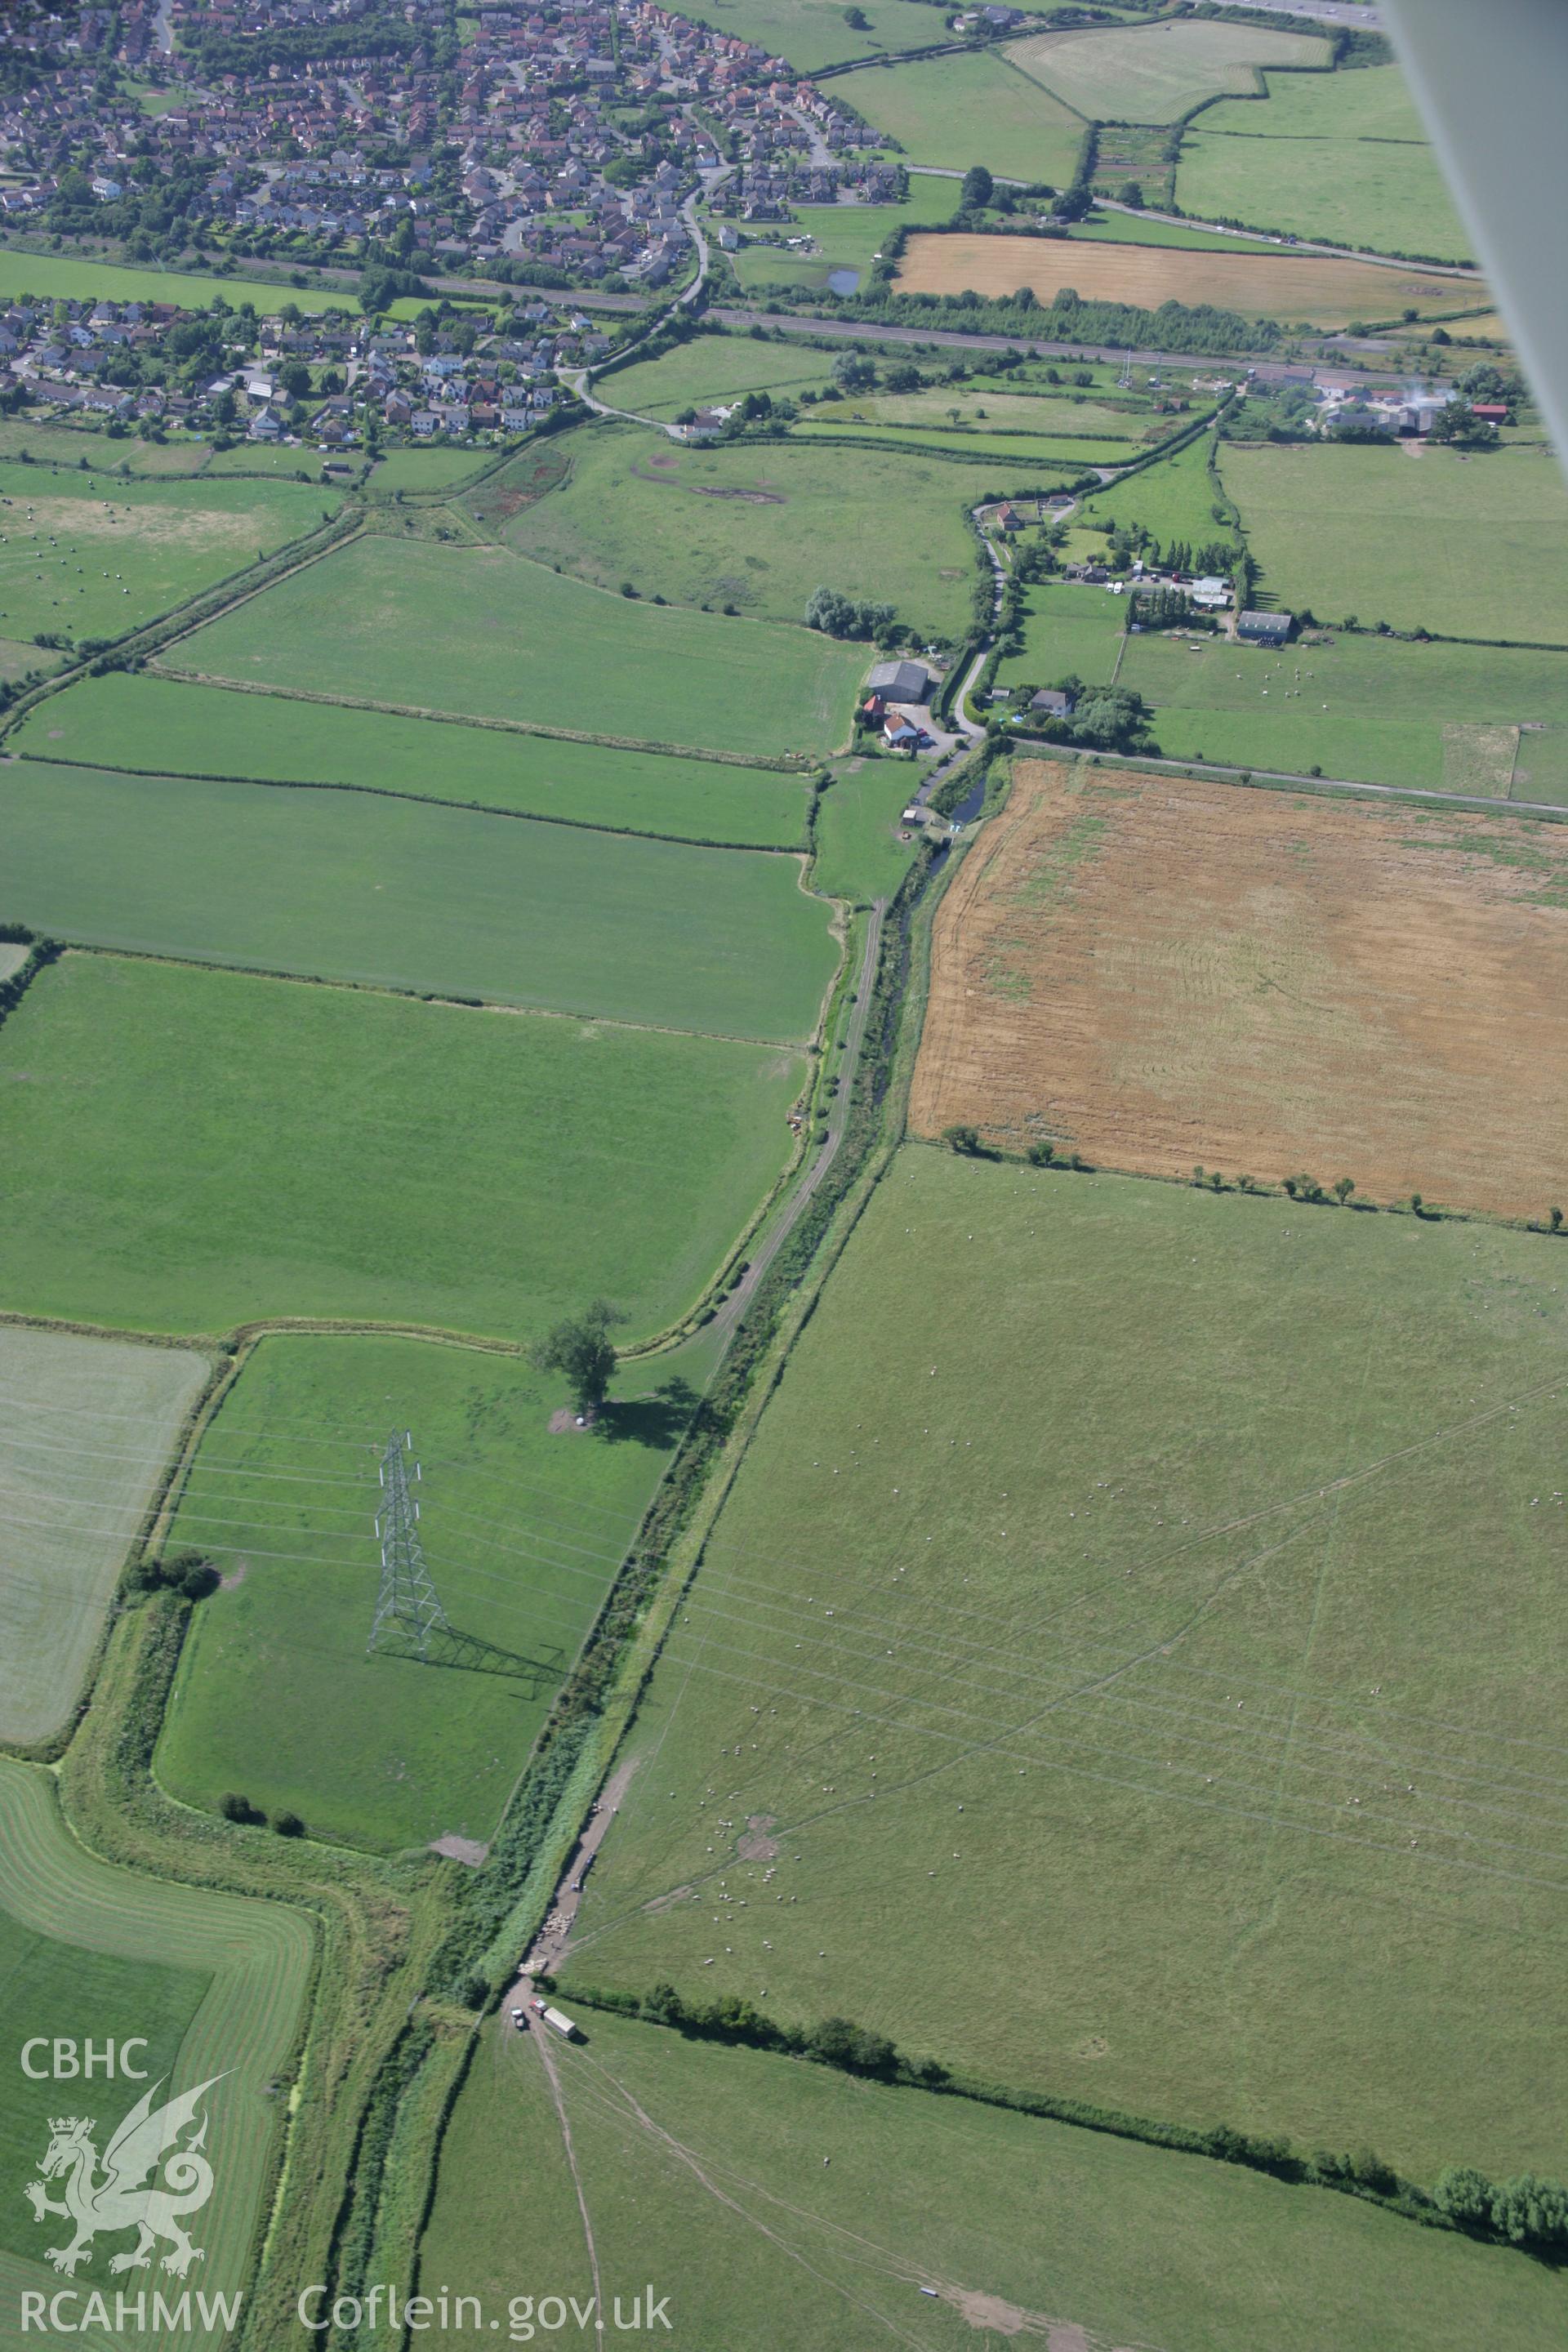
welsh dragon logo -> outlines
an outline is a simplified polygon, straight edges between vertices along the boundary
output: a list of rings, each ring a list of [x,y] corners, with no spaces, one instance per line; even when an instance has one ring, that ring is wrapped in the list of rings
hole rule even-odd
[[[214,2185],[213,2168],[204,2152],[208,2120],[202,2112],[199,2126],[183,2147],[178,2143],[220,2074],[154,2109],[151,2104],[162,2083],[152,2084],[117,2127],[100,2158],[93,2139],[97,2118],[85,2116],[50,2118],[50,2142],[38,2167],[39,2178],[23,2188],[37,2221],[59,2215],[75,2225],[72,2242],[47,2252],[55,2270],[70,2276],[90,2257],[96,2235],[137,2229],[136,2246],[111,2258],[110,2273],[148,2267],[160,2241],[169,2245],[161,2268],[182,2278],[205,2252],[193,2244],[182,2222],[206,2204]],[[48,2197],[44,2183],[62,2180],[63,2202]]]

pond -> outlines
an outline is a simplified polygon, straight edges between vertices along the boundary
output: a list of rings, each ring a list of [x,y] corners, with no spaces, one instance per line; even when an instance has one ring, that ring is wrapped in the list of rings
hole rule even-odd
[[[860,280],[859,270],[845,267],[839,267],[829,271],[827,280],[828,288],[834,294],[843,296],[852,295],[858,291]]]

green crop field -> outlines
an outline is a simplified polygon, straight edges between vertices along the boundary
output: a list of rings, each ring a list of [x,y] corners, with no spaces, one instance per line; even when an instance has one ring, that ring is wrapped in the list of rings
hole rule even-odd
[[[1421,2180],[1455,2160],[1502,2172],[1556,2161],[1566,2081],[1563,2038],[1546,2032],[1568,1892],[1555,1746],[1565,1693],[1559,1474],[1568,1332],[1559,1252],[1537,1235],[1100,1176],[1053,1175],[907,1146],[864,1213],[769,1405],[667,1646],[627,1753],[647,1758],[589,1878],[565,1979],[743,1994],[790,2018],[844,2012],[948,2063],[1159,2117],[1285,2133],[1307,2147],[1367,2144]]]
[[[0,1327],[0,1479],[8,1507],[0,1548],[0,1738],[24,1745],[56,1735],[71,1710],[96,1643],[110,1595],[181,1423],[206,1377],[207,1362],[196,1354],[16,1327]]]
[[[1261,91],[1261,67],[1320,69],[1332,65],[1331,43],[1316,36],[1215,22],[1185,22],[1161,26],[1043,33],[1008,46],[1008,56],[1017,68],[1036,78],[1086,120],[1156,123],[1174,123],[1211,99]]]
[[[759,44],[772,53],[784,58],[801,73],[809,74],[825,66],[861,57],[928,46],[947,38],[945,23],[914,0],[868,0],[860,13],[868,20],[866,27],[847,26],[843,9],[832,0],[703,0],[691,11],[692,18],[736,39]]]
[[[341,791],[289,792],[244,783],[120,774],[23,760],[0,773],[0,856],[10,905],[37,929],[78,942],[382,986],[473,996],[520,1007],[745,1037],[805,1041],[814,1034],[837,956],[823,912],[802,893],[798,858],[680,845]]]
[[[293,1808],[321,1834],[392,1850],[449,1834],[487,1840],[694,1402],[676,1357],[625,1370],[600,1432],[552,1435],[547,1423],[565,1391],[520,1361],[403,1339],[271,1337],[261,1342],[205,1435],[170,1541],[208,1551],[229,1580],[197,1611],[157,1755],[159,1776],[184,1801],[207,1808],[231,1789],[267,1811]],[[426,1663],[367,1648],[379,1582],[377,1457],[392,1428],[411,1432],[419,1463],[420,1535],[452,1633]]]
[[[833,88],[877,129],[898,139],[912,162],[962,172],[981,160],[999,174],[1065,186],[1076,174],[1086,132],[1083,120],[1010,62],[1003,53],[978,52],[857,70],[837,80]]]
[[[688,407],[731,402],[755,389],[795,398],[803,388],[818,389],[831,379],[831,359],[797,341],[755,339],[742,335],[696,337],[658,356],[603,375],[595,381],[595,395],[610,405],[667,420]]]
[[[633,602],[587,587],[501,549],[461,550],[372,537],[354,541],[183,641],[165,667],[431,710],[510,718],[635,740],[769,754],[793,750],[823,754],[846,740],[854,691],[867,671],[868,653],[809,632]]]
[[[1183,139],[1176,184],[1183,209],[1204,217],[1241,218],[1310,237],[1455,261],[1472,259],[1469,240],[1458,219],[1400,68],[1392,64],[1321,77],[1290,73],[1267,77],[1267,100],[1226,100],[1205,110]]]
[[[793,222],[776,228],[747,226],[741,233],[749,239],[809,235],[817,249],[810,254],[792,253],[784,243],[748,242],[728,258],[743,291],[751,295],[773,289],[819,293],[828,289],[830,272],[845,268],[859,273],[862,289],[885,243],[897,229],[927,226],[949,221],[956,206],[960,191],[950,177],[916,173],[910,176],[908,198],[899,205],[791,205]]]
[[[1330,777],[1442,791],[1489,790],[1461,765],[1466,743],[1479,747],[1490,737],[1505,768],[1512,769],[1513,798],[1568,804],[1568,654],[1433,643],[1423,645],[1341,632],[1326,641],[1292,644],[1279,655],[1219,639],[1147,635],[1128,641],[1119,680],[1153,706],[1152,730],[1166,755],[1305,774],[1316,767]]]
[[[462,482],[494,462],[495,451],[470,447],[407,448],[393,449],[379,459],[372,472],[368,488],[375,494],[386,495],[395,491],[425,491],[448,488]]]
[[[999,663],[996,685],[1005,688],[1026,680],[1037,687],[1050,686],[1071,673],[1090,685],[1110,683],[1123,645],[1123,603],[1101,587],[1092,585],[1037,583],[1027,588],[1024,651]]]
[[[1113,482],[1085,499],[1070,518],[1075,531],[1098,525],[1142,525],[1163,548],[1181,541],[1195,549],[1207,542],[1235,541],[1234,529],[1215,520],[1216,491],[1207,463],[1211,445],[1208,434],[1202,434],[1177,450],[1121,482]]]
[[[1516,448],[1468,457],[1436,446],[1412,457],[1397,446],[1226,444],[1219,454],[1223,480],[1237,505],[1266,590],[1279,607],[1310,610],[1329,622],[1355,614],[1365,627],[1384,620],[1395,628],[1425,627],[1455,636],[1568,646],[1568,493],[1552,456]]]
[[[862,425],[832,410],[827,417],[804,421],[794,428],[797,440],[820,441],[825,436],[847,436],[868,447],[969,457],[989,468],[992,491],[1000,487],[998,469],[1023,470],[1028,481],[1057,487],[1088,467],[1127,463],[1137,452],[1133,444],[1037,437],[1022,432],[991,432],[983,427],[947,428]]]
[[[914,854],[910,845],[900,841],[899,817],[919,781],[903,759],[860,758],[839,764],[831,786],[819,800],[816,819],[816,855],[812,869],[813,887],[828,896],[866,902],[893,898]]]
[[[686,2041],[671,2031],[582,2009],[586,2042],[554,2057],[605,2295],[666,2294],[672,2352],[744,2343],[748,2352],[869,2352],[897,2339],[931,2352],[1047,2337],[1059,2347],[1166,2346],[1215,2352],[1467,2352],[1478,2342],[1544,2352],[1560,2329],[1560,2283],[1515,2253],[1415,2227],[1339,2195],[1282,2185],[1256,2173],[928,2093],[877,2085],[783,2057]],[[521,2286],[584,2300],[593,2293],[576,2194],[547,2076],[530,2041],[492,2020],[449,2123],[421,2254],[421,2292],[474,2294],[500,2313]],[[468,2339],[434,2326],[431,2345],[450,2352]]]
[[[181,604],[198,590],[241,570],[312,528],[340,503],[335,493],[303,485],[197,480],[125,481],[106,474],[16,463],[0,462],[0,633],[19,637],[39,631],[74,638],[114,636]]]
[[[406,999],[97,955],[72,955],[42,975],[0,1032],[0,1080],[7,1088],[7,1306],[26,1312],[165,1331],[207,1331],[276,1315],[410,1320],[508,1337],[531,1333],[601,1292],[627,1310],[630,1336],[660,1328],[689,1307],[775,1177],[785,1155],[785,1116],[805,1076],[798,1053],[610,1024],[422,1004]]]
[[[658,593],[682,605],[733,604],[746,613],[799,623],[814,590],[825,584],[857,598],[893,603],[902,618],[925,633],[961,634],[969,611],[974,550],[966,510],[998,486],[995,467],[926,464],[892,452],[773,444],[710,448],[660,444],[635,425],[602,425],[574,436],[570,481],[520,512],[506,536],[521,551],[605,589],[629,579],[647,598]]]
[[[193,309],[207,309],[219,297],[234,310],[249,301],[262,318],[277,314],[288,302],[312,315],[334,309],[350,315],[357,314],[357,298],[349,290],[324,291],[281,282],[125,267],[100,261],[35,253],[0,245],[0,298],[7,301],[30,297],[45,301],[89,299],[172,304]]]
[[[110,1866],[91,1857],[61,1822],[51,1776],[38,1769],[0,1762],[0,1943],[15,2047],[36,2032],[96,2042],[145,2034],[152,2084],[166,2071],[168,2097],[220,2076],[206,2099],[205,2147],[218,2187],[191,2232],[205,2256],[185,2283],[195,2291],[232,2292],[242,2285],[282,2112],[273,2089],[293,2043],[312,1968],[312,1936],[305,1916],[286,1906],[180,1886]],[[49,2141],[49,2115],[85,2107],[100,2120],[95,2137],[100,2151],[144,2085],[100,2077],[89,2084],[28,2080],[13,2063],[0,2101],[0,2284],[12,2315],[21,2290],[52,2294],[68,2284],[44,2260],[46,2249],[68,2242],[70,2224],[56,2216],[36,2224],[21,2196]],[[100,2237],[92,2260],[75,2283],[83,2294],[121,2286],[133,2298],[142,2281],[176,2297],[180,2287],[156,2269],[110,2282],[106,2257],[129,2252],[133,2241],[120,2231]],[[195,2342],[214,2349],[226,2338],[221,2326],[184,2332],[150,2328],[133,2339],[163,2352]],[[81,2340],[101,2345],[131,2339],[90,2331]]]
[[[262,700],[232,689],[118,672],[73,686],[30,712],[14,737],[16,747],[37,758],[156,773],[241,777],[263,782],[340,784],[628,832],[746,846],[789,848],[803,845],[809,786],[797,775],[706,760],[627,751],[485,726],[460,726],[278,696]]]

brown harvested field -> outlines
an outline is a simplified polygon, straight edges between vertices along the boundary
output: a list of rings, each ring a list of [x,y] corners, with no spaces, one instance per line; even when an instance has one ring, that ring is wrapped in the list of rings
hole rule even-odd
[[[1013,1149],[1047,1139],[1108,1168],[1171,1176],[1201,1165],[1274,1181],[1305,1168],[1325,1184],[1344,1174],[1375,1202],[1419,1192],[1435,1203],[1536,1215],[1568,1193],[1568,829],[1512,817],[1291,795],[1097,768],[1020,762],[1008,805],[970,849],[936,919],[931,1000],[911,1095],[910,1127],[927,1137],[963,1121]]]
[[[1452,310],[1466,291],[1451,278],[1311,254],[1226,252],[1214,249],[1123,244],[1111,241],[924,232],[910,236],[897,275],[897,291],[953,295],[967,289],[985,297],[1005,296],[1027,285],[1047,307],[1062,287],[1071,286],[1084,300],[1121,302],[1152,310],[1170,299],[1191,307],[1208,303],[1240,314],[1331,326],[1399,316],[1405,310]]]

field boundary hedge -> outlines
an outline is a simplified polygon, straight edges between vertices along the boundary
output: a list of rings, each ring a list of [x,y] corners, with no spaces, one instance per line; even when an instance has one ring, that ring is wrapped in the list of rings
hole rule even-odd
[[[793,844],[748,843],[691,834],[651,833],[647,829],[557,814],[504,807],[482,802],[453,800],[391,786],[334,781],[268,778],[174,769],[142,769],[113,763],[53,757],[49,753],[21,751],[15,757],[39,765],[69,767],[85,772],[144,777],[152,780],[238,784],[267,791],[360,793],[433,808],[600,833],[621,838],[658,840],[683,845],[770,856],[799,857],[808,853],[805,839]]]

